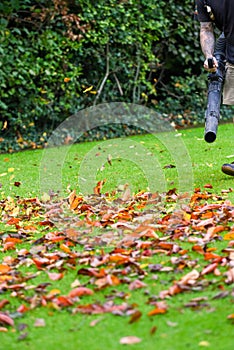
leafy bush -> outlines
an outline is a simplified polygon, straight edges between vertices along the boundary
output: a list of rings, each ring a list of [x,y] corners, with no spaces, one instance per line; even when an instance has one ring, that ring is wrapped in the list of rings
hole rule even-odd
[[[77,111],[95,104],[106,102],[121,101],[143,104],[165,114],[175,121],[183,124],[193,123],[198,115],[203,115],[206,87],[206,76],[200,69],[203,58],[199,46],[199,24],[193,20],[193,4],[188,0],[169,1],[137,0],[102,0],[95,3],[91,0],[48,0],[38,1],[4,0],[0,5],[1,58],[0,81],[1,92],[0,109],[2,124],[2,132],[0,146],[2,150],[9,150],[11,143],[14,148],[36,147],[39,143],[43,144],[52,130],[70,115]],[[97,135],[108,137],[108,131],[90,131],[88,139],[96,138]],[[128,127],[109,132],[110,136],[123,133],[129,133]]]

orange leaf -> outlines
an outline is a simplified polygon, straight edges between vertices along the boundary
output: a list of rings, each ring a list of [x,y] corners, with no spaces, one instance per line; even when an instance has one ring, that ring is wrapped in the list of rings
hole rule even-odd
[[[5,274],[9,272],[11,269],[8,265],[6,265],[0,264],[0,272],[1,274]]]
[[[17,312],[22,313],[24,313],[28,311],[30,309],[28,307],[23,304],[22,304],[17,308]]]
[[[53,243],[62,241],[66,238],[63,236],[53,236],[55,237],[50,237],[50,240],[49,238],[50,242],[55,242]]]
[[[204,259],[207,260],[218,259],[222,260],[222,257],[216,254],[210,253],[209,252],[204,254]]]
[[[73,210],[77,209],[78,205],[83,201],[83,198],[81,197],[76,196],[73,201],[70,205],[70,209]]]
[[[206,211],[208,212],[203,213],[201,217],[203,219],[208,219],[214,217],[214,213],[210,211]]]
[[[204,252],[203,248],[199,245],[194,245],[192,248],[192,250],[197,252],[201,254],[204,254]]]
[[[108,275],[102,278],[100,278],[95,281],[95,285],[97,285],[99,289],[109,286],[115,285],[113,286],[115,286],[120,284],[120,280],[116,276],[112,275]]]
[[[64,81],[65,83],[69,82],[71,79],[72,78],[66,77],[65,76]]]
[[[70,253],[71,251],[69,247],[65,244],[61,244],[60,247],[60,249],[67,253]]]
[[[17,238],[11,237],[7,237],[5,241],[5,243],[12,243],[16,244],[17,243],[21,243],[22,241],[22,240]]]
[[[4,275],[6,274],[0,276],[0,283],[4,282],[8,280],[12,280],[12,276],[8,275]]]
[[[171,286],[168,291],[169,295],[175,295],[181,293],[183,291],[182,288],[180,288],[178,284],[175,284]]]
[[[7,221],[7,225],[15,225],[19,223],[20,221],[20,219],[18,218],[11,218],[11,219]]]
[[[206,234],[204,238],[204,241],[207,241],[215,237],[217,233],[224,231],[226,229],[223,225],[219,225],[217,226],[209,227]]]
[[[102,194],[101,193],[102,188],[106,181],[105,179],[100,181],[99,181],[95,187],[94,190],[94,194],[98,195]]]
[[[224,235],[223,239],[226,240],[233,240],[234,238],[234,231],[230,231],[230,232]]]
[[[148,316],[152,316],[161,314],[165,314],[167,311],[168,310],[164,308],[160,308],[156,307],[156,308],[148,312]]]
[[[110,262],[115,262],[119,264],[123,264],[129,261],[129,257],[124,256],[119,254],[114,254],[110,256],[109,259]]]
[[[73,304],[73,303],[69,297],[63,296],[59,296],[55,299],[54,300],[54,301],[58,306],[63,307],[72,306]]]

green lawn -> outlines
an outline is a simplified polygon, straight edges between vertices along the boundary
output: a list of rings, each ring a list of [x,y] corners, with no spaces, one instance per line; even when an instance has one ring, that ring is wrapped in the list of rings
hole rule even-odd
[[[233,203],[234,195],[230,190],[233,186],[233,178],[221,173],[221,164],[234,161],[233,136],[233,124],[219,125],[218,136],[216,142],[208,145],[203,139],[203,127],[162,134],[135,136],[130,138],[80,144],[53,149],[29,151],[18,153],[0,155],[0,191],[2,203],[9,197],[14,198],[43,198],[50,190],[59,191],[59,197],[66,197],[71,189],[89,196],[98,181],[106,179],[102,192],[113,193],[117,188],[120,192],[126,183],[134,196],[139,190],[163,193],[173,188],[177,188],[177,193],[188,192],[192,194],[195,187],[214,194],[213,202],[220,204],[219,195]],[[223,279],[212,275],[207,277],[209,285],[205,288],[179,294],[165,300],[169,307],[164,315],[147,316],[152,307],[149,303],[149,298],[168,288],[174,280],[182,277],[165,272],[146,273],[144,280],[148,287],[130,291],[126,284],[111,286],[96,292],[91,296],[85,296],[81,298],[83,304],[114,299],[118,303],[123,302],[120,292],[127,293],[126,300],[129,304],[134,304],[136,309],[141,311],[142,315],[138,321],[129,324],[131,315],[121,316],[109,314],[86,315],[72,312],[72,308],[57,308],[49,304],[45,307],[37,307],[22,314],[16,313],[16,309],[26,301],[13,291],[4,292],[4,287],[0,292],[0,301],[6,298],[10,300],[10,304],[2,308],[0,312],[9,311],[15,322],[15,327],[7,327],[8,331],[1,333],[0,350],[26,350],[61,349],[80,350],[90,349],[94,350],[121,349],[128,346],[133,349],[196,350],[202,348],[221,350],[233,350],[234,322],[226,317],[234,312],[233,285],[226,285]],[[24,266],[18,268],[23,275],[40,272],[31,282],[33,286],[49,282],[48,291],[57,289],[63,296],[70,292],[72,283],[78,279],[81,284],[93,288],[86,276],[76,274],[81,265],[70,268],[65,265],[64,276],[61,280],[55,281],[49,280],[46,270],[37,270],[34,265]],[[31,246],[30,242],[43,236],[47,229],[42,226],[39,230],[26,233],[23,243],[18,244],[16,250],[5,250],[0,246],[1,265],[9,256],[18,257],[20,249],[41,249],[44,242],[38,241],[36,245]],[[150,257],[144,257],[141,265],[154,264],[170,266],[172,256],[158,253]],[[196,261],[196,269],[200,269],[207,264],[197,252],[191,250],[191,243],[179,241],[181,247],[188,250],[189,260]],[[1,223],[0,230],[0,238],[4,239],[7,235],[17,233],[17,228]],[[228,242],[215,240],[209,243],[209,248],[214,249],[216,254],[222,254],[222,249],[226,247]],[[120,345],[120,339],[126,336],[135,336],[141,339],[141,343],[129,345]],[[44,319],[45,325],[41,327],[35,327],[36,319]],[[195,298],[200,298],[195,307],[185,306]],[[72,246],[74,252],[82,251],[82,245]],[[94,255],[103,253],[100,246],[96,251],[91,249]],[[58,249],[57,245],[49,248],[51,252]],[[216,297],[221,292],[227,292],[226,296]],[[182,274],[190,272],[187,266]],[[31,295],[33,288],[24,293]],[[220,271],[224,272],[224,267],[220,266]],[[103,250],[108,251],[107,245]],[[99,322],[93,324],[94,319]]]
[[[120,185],[129,184],[133,192],[147,188],[151,191],[160,191],[174,187],[182,191],[191,190],[195,187],[202,187],[208,183],[213,184],[213,189],[216,193],[233,186],[233,178],[222,173],[220,168],[223,163],[234,161],[233,138],[233,124],[227,124],[219,126],[217,140],[210,145],[203,140],[203,128],[195,128],[172,133],[138,136],[125,139],[116,139],[99,142],[94,142],[79,144],[52,149],[28,151],[20,153],[6,154],[0,155],[0,179],[2,195],[39,196],[39,194],[51,189],[62,190],[65,195],[68,186],[84,193],[90,193],[98,180],[106,179],[104,190],[109,191]],[[20,182],[20,187],[14,186],[14,182]],[[112,157],[109,165],[107,157]],[[175,169],[169,166],[174,165]]]

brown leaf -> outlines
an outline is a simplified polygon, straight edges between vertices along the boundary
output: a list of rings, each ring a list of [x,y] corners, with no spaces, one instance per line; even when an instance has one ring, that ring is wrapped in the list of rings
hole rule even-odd
[[[55,304],[61,307],[65,307],[74,305],[73,304],[73,300],[72,302],[71,298],[64,296],[60,296],[56,297],[54,300],[53,298],[53,302],[57,303]]]
[[[195,270],[193,270],[184,276],[182,278],[179,282],[180,284],[185,285],[190,284],[188,285],[193,284],[194,284],[199,277],[200,275],[198,271],[194,269]]]
[[[230,284],[234,283],[234,267],[232,268],[231,268],[223,275],[227,276],[226,280],[224,281],[228,284]]]
[[[64,275],[63,273],[48,272],[48,277],[49,275],[50,280],[56,281],[62,279]]]
[[[4,309],[4,306],[10,303],[9,300],[5,299],[1,299],[3,300],[0,300],[0,311],[3,307]]]
[[[133,290],[146,287],[148,286],[143,282],[137,279],[138,280],[135,280],[129,284],[129,290]]]
[[[95,187],[94,190],[94,194],[98,195],[102,194],[101,193],[102,188],[106,181],[105,179],[100,181],[99,181]]]
[[[1,312],[0,313],[0,324],[8,324],[6,325],[14,326],[14,320],[12,318],[5,314]]]
[[[91,289],[84,287],[78,287],[74,289],[69,292],[68,296],[71,298],[79,297],[81,296],[88,295],[92,295],[94,293]]]
[[[126,311],[131,309],[127,303],[118,304],[118,305],[113,303],[113,301],[108,301],[110,302],[107,302],[102,305],[98,303],[89,304],[83,305],[78,305],[73,311],[73,313],[75,313],[79,312],[85,314],[96,314],[111,313],[119,315],[123,314],[124,316],[126,312]]]
[[[132,313],[134,314],[132,314],[130,319],[129,322],[131,324],[137,321],[141,318],[142,314],[142,312],[138,310],[137,310]]]
[[[126,184],[125,189],[122,195],[122,200],[125,202],[129,200],[130,200],[131,196],[131,192],[129,186],[127,186]]]
[[[178,294],[182,292],[184,290],[176,283],[170,287],[168,291],[168,294],[172,296]]]
[[[150,334],[152,335],[156,332],[157,328],[158,327],[154,326],[150,329]]]
[[[216,236],[217,236],[217,233],[222,232],[226,230],[226,227],[222,225],[217,225],[219,226],[209,227],[205,236],[203,239],[203,241],[207,242],[209,241]]]
[[[212,263],[214,264],[211,264],[207,266],[202,270],[201,275],[209,274],[209,273],[213,272],[216,268],[218,264],[216,263]]]
[[[108,275],[102,278],[100,278],[95,281],[95,285],[97,285],[99,289],[106,288],[104,287],[111,286],[115,286],[120,284],[120,280],[114,275]]]
[[[207,188],[212,189],[214,187],[210,184],[206,184],[205,183],[204,188]]]

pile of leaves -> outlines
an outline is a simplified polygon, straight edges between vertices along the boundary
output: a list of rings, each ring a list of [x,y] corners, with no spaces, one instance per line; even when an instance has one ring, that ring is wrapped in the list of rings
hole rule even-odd
[[[142,313],[141,306],[130,302],[131,296],[137,291],[142,293],[149,308],[148,317],[168,313],[170,301],[179,294],[197,292],[199,297],[191,299],[186,306],[196,309],[209,306],[208,299],[198,294],[211,287],[218,292],[212,298],[234,297],[234,224],[234,205],[225,197],[227,192],[233,190],[224,191],[221,196],[196,188],[192,194],[178,194],[175,188],[164,194],[143,192],[132,195],[127,185],[111,193],[102,194],[103,180],[96,185],[93,195],[84,196],[72,191],[67,199],[59,199],[55,194],[45,195],[41,198],[6,198],[0,202],[0,210],[3,223],[0,232],[0,254],[2,258],[0,264],[0,292],[2,296],[0,303],[0,331],[6,331],[15,325],[15,319],[36,308],[48,308],[55,311],[64,309],[71,314],[96,314],[111,313],[115,315],[129,317],[129,324],[141,319]],[[75,278],[66,292],[61,292],[61,282],[70,274],[74,274]],[[226,317],[234,320],[234,314],[230,310]],[[168,283],[160,283],[165,277],[166,272]],[[152,287],[152,281],[158,282],[156,287]],[[38,320],[39,326],[43,320]]]

